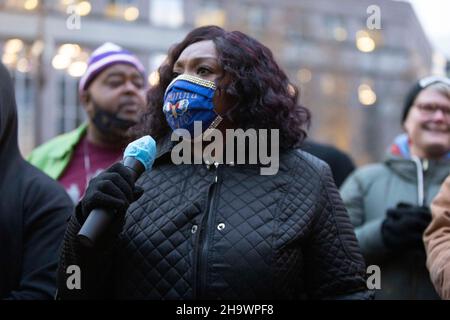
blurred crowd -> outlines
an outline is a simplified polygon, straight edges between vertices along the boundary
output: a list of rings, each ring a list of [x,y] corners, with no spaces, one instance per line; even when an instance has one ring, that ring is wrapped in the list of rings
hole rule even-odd
[[[209,26],[194,29],[180,42],[170,47],[166,59],[159,68],[160,82],[148,88],[145,67],[133,53],[111,42],[104,43],[91,54],[87,70],[79,81],[78,94],[88,120],[75,130],[53,138],[35,149],[25,160],[19,152],[16,103],[11,78],[7,69],[0,65],[0,298],[5,299],[236,299],[384,299],[392,300],[450,299],[450,78],[431,76],[413,82],[403,106],[398,106],[403,130],[386,149],[384,158],[375,163],[356,168],[351,156],[333,146],[311,141],[307,131],[311,121],[308,108],[299,104],[297,88],[291,83],[266,46],[244,33]],[[169,137],[179,128],[191,133],[194,120],[203,122],[203,136],[211,129],[279,129],[280,169],[274,176],[262,176],[257,169],[265,164],[218,163],[202,160],[198,163],[177,165],[169,157],[174,145]],[[158,143],[153,166],[135,182],[121,159],[128,143],[145,135],[151,135]],[[114,220],[99,243],[92,248],[84,247],[77,235],[92,210],[99,208],[107,210]],[[368,289],[366,268],[372,264],[380,267],[380,288]],[[72,280],[68,268],[74,265],[81,268],[81,289],[69,285]]]

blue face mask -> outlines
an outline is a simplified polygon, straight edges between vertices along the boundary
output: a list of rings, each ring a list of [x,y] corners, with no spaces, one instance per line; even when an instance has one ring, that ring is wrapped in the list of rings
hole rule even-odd
[[[167,88],[164,97],[164,102],[163,111],[168,123],[173,130],[180,129],[187,129],[193,137],[194,131],[194,121],[202,121],[202,133],[211,126],[216,118],[220,118],[214,110],[213,98],[215,93],[216,87],[214,82],[206,80],[193,76],[182,74],[174,79]]]

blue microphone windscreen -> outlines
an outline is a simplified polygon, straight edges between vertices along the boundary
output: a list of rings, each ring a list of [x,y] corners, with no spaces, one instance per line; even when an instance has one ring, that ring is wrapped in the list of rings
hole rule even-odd
[[[140,138],[130,143],[125,149],[123,158],[129,157],[133,157],[140,161],[144,166],[146,171],[152,166],[156,156],[156,150],[157,152],[156,144],[155,140],[151,136],[147,135]]]

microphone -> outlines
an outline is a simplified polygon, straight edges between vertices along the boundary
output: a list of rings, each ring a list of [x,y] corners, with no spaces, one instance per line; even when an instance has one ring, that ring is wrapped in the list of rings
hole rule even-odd
[[[132,176],[134,183],[145,170],[151,169],[156,155],[156,142],[152,137],[147,135],[130,143],[125,150],[122,163],[129,171]],[[81,244],[87,247],[94,247],[100,237],[111,224],[114,219],[114,214],[111,213],[102,208],[98,208],[91,211],[77,236]]]

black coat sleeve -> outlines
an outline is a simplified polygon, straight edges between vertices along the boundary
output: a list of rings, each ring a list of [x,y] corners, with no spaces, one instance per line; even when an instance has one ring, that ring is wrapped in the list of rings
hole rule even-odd
[[[30,300],[53,299],[56,291],[56,273],[58,258],[58,253],[66,226],[67,218],[73,210],[72,202],[63,189],[54,181],[40,172],[27,168],[23,175],[30,178],[25,180],[23,194],[23,231],[20,279],[17,287],[10,292],[6,299],[19,300],[25,299]]]
[[[113,273],[114,256],[116,245],[117,237],[112,235],[108,235],[94,248],[83,247],[76,236],[81,228],[81,220],[80,203],[76,208],[74,213],[70,218],[61,249],[58,269],[57,284],[58,289],[57,300],[92,299],[104,299],[113,298],[113,290],[114,282]],[[74,288],[74,278],[72,277],[75,273],[68,267],[75,266],[80,270],[80,288]],[[113,228],[118,228],[117,223]]]
[[[371,299],[372,293],[367,290],[365,263],[356,239],[353,228],[332,177],[329,167],[324,164],[318,191],[317,210],[312,229],[310,242],[306,254],[307,276],[307,284],[309,296],[314,299]]]

